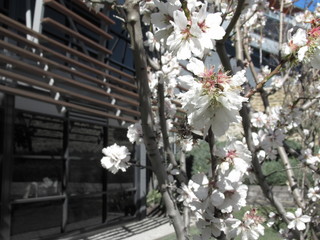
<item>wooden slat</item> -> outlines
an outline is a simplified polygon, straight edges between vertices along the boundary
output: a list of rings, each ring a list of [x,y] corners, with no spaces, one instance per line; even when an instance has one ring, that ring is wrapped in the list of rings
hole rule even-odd
[[[56,41],[51,39],[48,37],[38,33],[26,27],[22,24],[9,18],[2,14],[0,14],[0,22],[4,23],[26,34],[28,34],[52,44],[59,47],[67,52],[69,52],[76,56],[86,60],[89,62],[96,64],[102,68],[107,69],[127,78],[131,80],[135,79],[134,78],[133,76],[99,61],[76,50],[68,47]],[[135,89],[136,87],[135,85],[114,77],[105,73],[101,74],[102,72],[95,69],[101,75],[107,76],[120,83],[125,85],[130,86]],[[70,59],[69,62],[72,59],[68,58],[66,59]],[[93,69],[89,67],[88,67],[86,68]]]
[[[118,82],[121,81],[121,84],[125,85],[134,89],[135,91],[136,87],[136,86],[132,84],[105,73],[96,69],[92,68],[73,59],[71,59],[60,53],[58,53],[44,46],[37,44],[9,31],[5,29],[0,27],[0,33],[2,33],[6,36],[16,40],[20,42],[41,50],[48,53],[53,56],[57,57],[63,61],[72,63],[73,65],[77,66],[86,70],[113,80]],[[69,68],[65,66],[61,65],[60,69],[62,68],[66,71],[72,73],[72,74],[77,75],[81,74],[82,77],[86,79],[91,79],[89,80],[103,85],[104,83],[86,74],[82,73],[78,71],[74,71]],[[128,91],[120,87],[118,87],[110,83],[107,83],[109,87],[116,89],[120,92],[123,91],[119,89],[123,89],[124,93],[128,94],[130,96],[136,96],[137,98],[137,95],[130,91]],[[57,65],[58,64],[53,61],[52,60],[53,65]],[[42,61],[46,58],[42,58],[41,62]],[[50,60],[49,59],[45,61],[50,61]],[[26,53],[27,54],[30,52]]]
[[[48,24],[52,25],[60,30],[62,30],[72,36],[77,38],[77,39],[81,40],[92,47],[97,49],[101,51],[106,54],[112,54],[112,51],[106,48],[86,37],[75,31],[74,31],[67,27],[57,22],[50,18],[44,18],[42,21],[43,24]]]
[[[91,11],[89,12],[95,15],[108,24],[115,24],[115,20],[114,22],[112,19],[100,12],[96,13],[95,11],[91,9],[92,10],[88,9],[88,7],[81,1],[77,0],[73,0],[71,1],[77,4],[77,5],[86,10]]]
[[[49,103],[56,105],[63,106],[83,112],[89,113],[98,116],[114,119],[122,121],[135,123],[137,121],[136,120],[129,118],[125,117],[117,116],[113,114],[109,114],[101,111],[86,107],[81,106],[67,102],[59,100],[55,100],[50,97],[45,96],[33,93],[34,92],[25,91],[20,89],[16,89],[11,87],[0,85],[0,91],[6,92],[7,93],[21,96]]]
[[[113,109],[114,110],[118,110],[118,109],[128,113],[131,115],[135,116],[139,116],[140,115],[138,111],[136,111],[120,106],[111,104],[104,101],[100,100],[80,94],[67,90],[67,89],[49,85],[49,84],[32,79],[12,72],[0,69],[0,74],[3,76],[19,81],[39,87],[55,92],[57,92],[71,96],[80,99],[87,101],[90,103],[96,104]]]
[[[101,29],[80,16],[72,11],[68,9],[54,0],[44,0],[44,4],[46,4],[56,10],[60,13],[62,13],[67,16],[71,17],[72,19],[86,27],[91,30],[94,31],[104,37],[108,39],[113,39],[113,36],[107,33]]]
[[[0,41],[0,46],[5,48],[20,55],[43,63],[65,71],[85,79],[89,77],[89,76],[82,73],[78,71],[74,71],[67,67],[57,63],[51,60],[41,57],[26,50],[15,46],[1,40]],[[134,106],[139,106],[138,102],[122,96],[105,92],[105,91],[99,88],[94,87],[62,77],[61,76],[48,71],[47,71],[42,75],[46,76],[60,79],[71,84],[80,86],[86,89],[104,94],[119,100],[130,104]],[[137,98],[137,94],[118,87],[115,87],[108,83],[103,82],[95,78],[91,77],[90,80],[98,84],[113,88],[125,94],[129,96]],[[15,63],[21,66],[25,66],[24,63]],[[23,68],[26,70],[29,70],[29,65]],[[0,28],[0,34],[3,29]],[[7,60],[5,58],[4,62]],[[31,65],[30,68],[31,70]]]

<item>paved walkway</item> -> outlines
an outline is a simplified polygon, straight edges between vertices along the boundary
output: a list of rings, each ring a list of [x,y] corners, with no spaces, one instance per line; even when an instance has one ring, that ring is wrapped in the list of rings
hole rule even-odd
[[[171,225],[166,217],[148,217],[143,220],[125,224],[116,227],[97,230],[91,232],[87,232],[76,236],[68,237],[60,237],[59,240],[123,240],[121,239],[130,240],[154,240],[165,236],[174,232],[173,226]]]

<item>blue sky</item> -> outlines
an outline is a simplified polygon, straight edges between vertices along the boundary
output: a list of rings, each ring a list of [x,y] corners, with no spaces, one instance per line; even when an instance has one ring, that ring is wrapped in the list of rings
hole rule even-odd
[[[299,0],[294,4],[297,6],[302,8],[306,8],[310,2],[314,2],[310,5],[309,9],[312,11],[313,11],[317,4],[318,3],[320,3],[320,0]]]

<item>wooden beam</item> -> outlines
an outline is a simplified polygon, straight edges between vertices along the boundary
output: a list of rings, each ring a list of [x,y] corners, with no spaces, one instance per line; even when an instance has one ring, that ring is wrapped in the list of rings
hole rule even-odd
[[[44,102],[60,106],[64,106],[71,109],[77,110],[81,112],[84,112],[98,116],[103,117],[114,119],[122,121],[134,123],[138,121],[137,120],[125,117],[119,116],[90,108],[86,107],[59,100],[54,100],[53,98],[45,96],[31,92],[6,86],[0,85],[0,91],[2,91],[6,93],[17,95],[25,97],[30,98]]]
[[[61,24],[50,18],[44,18],[42,21],[43,24],[48,24],[52,25],[56,28],[65,32],[70,35],[74,37],[78,40],[81,40],[92,47],[95,48],[108,55],[108,54],[112,54],[112,51],[100,45],[99,43],[95,42],[94,41],[71,29]]]
[[[40,70],[33,66],[13,59],[8,57],[4,55],[0,55],[0,59],[5,63],[8,61],[14,64],[27,71],[34,70],[35,72],[39,72],[44,76],[56,78],[68,83],[100,94],[118,99],[121,101],[128,103],[134,106],[138,106],[139,104],[138,102],[128,98],[121,95],[114,94],[108,93],[104,90],[97,87],[94,87],[59,75],[48,71]],[[47,64],[51,67],[52,66],[65,70],[72,75],[75,75],[85,79],[89,76],[77,71],[75,71],[67,67],[50,60],[43,58],[28,51],[17,47],[1,40],[0,41],[0,46],[1,46],[21,56],[25,57]],[[119,87],[115,87],[111,84],[103,82],[95,78],[90,78],[90,80],[100,85],[103,85],[114,89],[119,92],[131,97],[137,98],[137,94],[121,88]],[[1,27],[0,30],[1,33]]]
[[[91,30],[103,36],[107,39],[113,39],[113,36],[107,33],[95,25],[91,23],[85,19],[79,16],[79,15],[68,9],[54,0],[43,0],[44,4],[45,4],[58,11],[58,12],[68,16],[75,20],[77,22]]]
[[[140,112],[131,109],[116,105],[114,105],[105,101],[100,100],[90,97],[71,91],[67,90],[67,89],[49,85],[49,84],[32,79],[12,72],[0,69],[0,75],[19,81],[32,85],[46,89],[55,92],[57,92],[70,96],[83,100],[87,101],[90,104],[94,105],[96,104],[105,107],[109,108],[112,110],[117,110],[119,109],[133,116],[140,116]],[[0,59],[2,58],[0,55]]]
[[[36,32],[29,29],[22,24],[2,14],[0,14],[0,21],[2,24],[6,24],[9,26],[22,32],[33,36],[48,43],[50,43],[62,49],[67,52],[68,52],[89,62],[96,64],[102,68],[107,69],[120,75],[130,80],[134,80],[134,76],[133,76],[113,67],[108,65],[82,53],[78,51],[56,41],[42,34],[40,34]],[[119,80],[123,82],[123,84],[126,84],[126,82],[122,80],[118,79],[119,82]],[[135,87],[135,86],[136,85],[132,84],[131,85]],[[108,74],[103,73],[107,76]]]
[[[5,29],[0,27],[0,33],[2,33],[6,36],[36,48],[41,50],[46,53],[72,65],[74,65],[85,70],[107,78],[112,80],[122,85],[130,88],[136,90],[137,87],[135,85],[120,79],[101,71],[79,62],[73,59],[71,59],[62,54],[56,52],[48,48],[28,40]],[[68,67],[59,64],[54,61],[45,58],[38,55],[32,54],[28,51],[10,44],[5,42],[1,40],[2,44],[12,49],[16,49],[17,53],[19,51],[24,54],[32,58],[40,57],[40,62],[46,63],[50,61],[52,66],[58,66],[58,69],[62,69],[67,72],[73,75],[77,75],[85,79],[89,79],[94,82],[104,85],[102,81],[92,77],[79,71],[75,71]],[[105,83],[112,88],[123,89],[123,88],[116,86],[111,83]],[[129,95],[131,93],[126,93]],[[131,92],[132,94],[137,95]]]
[[[95,15],[108,24],[115,24],[115,21],[110,18],[102,13],[103,12],[95,12],[95,11],[91,9],[92,10],[88,9],[88,8],[82,1],[76,0],[71,0],[71,1],[79,6],[84,9],[89,11],[94,15]]]

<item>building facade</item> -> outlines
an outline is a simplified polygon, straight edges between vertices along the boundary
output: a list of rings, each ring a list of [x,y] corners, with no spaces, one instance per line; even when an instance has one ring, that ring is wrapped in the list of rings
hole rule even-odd
[[[126,127],[139,119],[138,104],[134,75],[132,55],[126,33],[118,20],[112,18],[112,13],[106,8],[101,12],[97,13],[86,7],[81,0],[28,0],[24,1],[12,0],[0,0],[0,144],[0,166],[1,170],[0,187],[1,194],[0,229],[0,239],[28,239],[55,238],[64,233],[111,225],[123,220],[143,217],[145,212],[145,170],[130,168],[126,173],[110,174],[101,167],[102,148],[115,143],[128,146],[133,156],[143,163],[145,159],[144,149],[131,146],[126,137]]]

